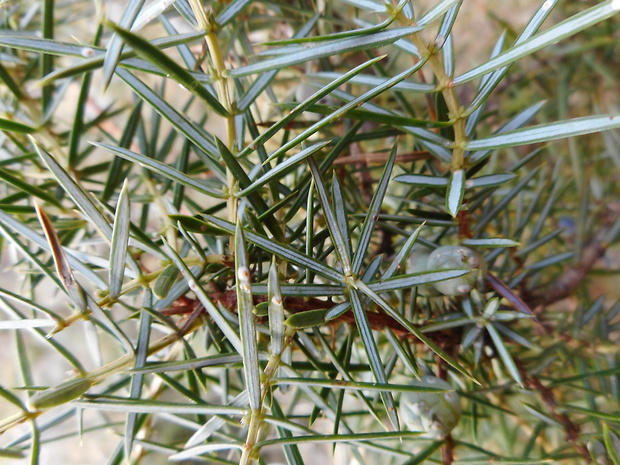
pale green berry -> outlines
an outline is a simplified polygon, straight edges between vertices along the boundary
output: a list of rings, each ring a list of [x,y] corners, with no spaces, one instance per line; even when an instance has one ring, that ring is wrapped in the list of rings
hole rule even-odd
[[[459,396],[453,391],[447,392],[407,392],[402,395],[400,402],[400,415],[404,424],[412,431],[424,431],[428,437],[442,437],[451,432],[460,421],[462,411]],[[443,389],[453,389],[449,383],[435,376],[426,376],[421,379],[423,383]]]
[[[427,266],[429,271],[436,271],[444,269],[456,269],[463,268],[472,270],[468,274],[455,278],[439,282],[433,283],[433,287],[442,294],[449,296],[467,295],[473,289],[477,287],[484,278],[487,268],[485,260],[478,252],[463,246],[443,246],[434,250],[428,257]]]
[[[411,250],[408,262],[408,273],[419,273],[428,271],[428,258],[431,253],[431,250],[423,246],[414,246]],[[439,292],[430,284],[422,284],[422,285],[417,286],[419,296],[431,297],[439,295]]]

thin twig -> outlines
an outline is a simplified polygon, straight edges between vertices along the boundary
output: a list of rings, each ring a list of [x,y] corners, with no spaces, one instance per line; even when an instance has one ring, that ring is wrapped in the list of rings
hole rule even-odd
[[[584,248],[580,263],[568,268],[548,285],[529,292],[524,298],[528,305],[533,309],[544,307],[560,301],[570,296],[575,290],[586,278],[598,260],[604,256],[609,246],[608,240],[607,236],[611,227],[619,218],[618,205],[614,205],[608,207],[602,216],[602,225],[592,236]]]
[[[454,460],[454,441],[451,434],[447,434],[444,439],[445,441],[441,449],[442,461],[443,465],[452,465]]]
[[[284,297],[284,308],[291,313],[298,313],[312,310],[333,308],[337,304],[329,300],[321,300],[316,298]],[[416,339],[416,336],[412,334],[391,317],[383,313],[368,311],[367,316],[371,329],[378,331],[388,328],[394,332],[397,336]],[[460,331],[456,329],[428,332],[427,336],[437,344],[449,345],[451,341],[460,341]],[[216,292],[208,294],[212,301],[221,303],[227,309],[232,311],[236,310],[237,304],[236,292],[232,290],[222,292]],[[188,306],[185,300],[182,306],[173,306],[160,312],[164,315],[174,315],[192,313],[199,304],[197,300]],[[353,326],[356,324],[354,316],[350,311],[339,317],[329,321],[329,325],[345,323]],[[255,305],[267,301],[267,296],[261,295],[253,295]]]
[[[523,380],[524,385],[537,392],[553,418],[561,424],[565,432],[565,438],[585,460],[585,463],[591,463],[590,455],[586,447],[579,441],[581,436],[579,426],[574,423],[566,414],[558,412],[558,405],[552,390],[541,383],[539,379],[529,373],[524,367],[522,362],[515,360]]]

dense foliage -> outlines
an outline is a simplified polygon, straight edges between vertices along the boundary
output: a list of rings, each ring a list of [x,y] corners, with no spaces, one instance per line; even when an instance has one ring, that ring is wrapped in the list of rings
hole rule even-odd
[[[0,378],[0,457],[59,463],[254,463],[565,463],[620,464],[618,329],[619,295],[603,278],[618,272],[613,247],[620,238],[620,205],[617,201],[620,151],[618,0],[598,2],[538,1],[526,15],[509,1],[494,13],[462,1],[295,0],[287,2],[168,0],[114,2],[0,1],[0,160],[0,230],[5,273],[0,287],[1,339],[6,344]]]

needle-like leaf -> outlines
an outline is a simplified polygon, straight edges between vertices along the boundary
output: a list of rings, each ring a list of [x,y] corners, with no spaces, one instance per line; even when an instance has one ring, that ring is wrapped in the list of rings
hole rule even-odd
[[[238,353],[243,354],[243,347],[239,336],[224,316],[221,311],[212,301],[204,290],[200,285],[190,270],[178,254],[165,240],[164,244],[170,258],[180,271],[190,287],[195,293],[199,300],[232,345]]]
[[[517,366],[516,365],[501,337],[498,332],[493,325],[490,323],[485,325],[486,328],[504,364],[508,370],[510,374],[517,384],[523,385],[523,382]]]
[[[225,176],[221,167],[218,162],[217,149],[213,142],[206,137],[204,133],[196,125],[175,109],[166,101],[140,80],[126,70],[120,68],[117,72],[118,76],[122,79],[142,98],[156,111],[169,121],[177,130],[183,134],[199,148],[206,156],[204,160],[212,171],[221,179],[225,182]]]
[[[121,38],[141,57],[161,69],[166,75],[175,80],[185,88],[197,96],[216,111],[220,115],[227,116],[228,112],[215,95],[214,95],[187,70],[182,67],[169,57],[147,41],[132,33],[111,23],[109,24]]]
[[[472,80],[510,64],[549,45],[571,36],[587,28],[616,14],[620,9],[617,0],[608,0],[568,19],[544,31],[517,45],[485,63],[455,78],[453,84],[458,85]],[[553,2],[545,3],[545,9],[553,7]]]
[[[398,83],[411,75],[421,68],[424,62],[420,62],[381,85],[366,92],[360,96],[350,101],[342,107],[331,113],[330,115],[314,124],[270,155],[267,161],[270,161],[285,153],[291,148],[305,140],[317,131],[345,115],[350,111],[360,106],[364,103],[386,91]]]
[[[267,130],[255,139],[239,154],[239,159],[246,156],[274,135],[280,130],[286,127],[287,124],[299,116],[311,106],[323,98],[330,94],[333,90],[347,82],[355,76],[379,61],[385,58],[385,54],[367,61],[359,65],[343,75],[337,78],[317,91],[303,102],[299,103],[291,112],[279,121],[275,123]]]
[[[362,306],[362,302],[355,289],[349,289],[349,296],[358,330],[376,381],[381,384],[386,384],[387,380],[385,372],[385,368],[381,360],[377,346],[369,325],[365,310]],[[393,398],[391,391],[381,390],[381,396],[389,418],[395,429],[399,430],[399,423]]]
[[[133,162],[194,190],[210,197],[221,198],[225,198],[225,195],[220,191],[210,187],[200,182],[169,166],[154,159],[121,147],[117,147],[109,144],[92,142],[92,145],[102,148],[120,157]]]
[[[315,144],[302,150],[298,154],[293,155],[277,165],[248,186],[237,193],[237,197],[243,197],[262,187],[266,186],[268,182],[278,179],[292,170],[296,165],[317,152],[332,141],[326,141]]]
[[[462,168],[453,172],[448,185],[446,199],[446,208],[450,214],[454,217],[457,215],[461,207],[465,189],[465,172]]]
[[[328,197],[327,190],[322,178],[318,167],[313,158],[309,158],[309,164],[313,177],[316,188],[330,234],[335,246],[338,257],[343,269],[345,277],[351,273],[351,259],[349,250],[349,246],[346,241],[342,231],[340,228]],[[333,199],[334,203],[338,202],[342,205],[343,199]]]
[[[328,43],[323,43],[307,50],[301,45],[291,45],[279,48],[276,57],[238,68],[229,71],[230,76],[236,78],[282,68],[306,62],[340,54],[380,47],[392,43],[400,38],[405,37],[422,29],[418,27],[406,27],[375,33],[367,36],[341,39]]]
[[[109,272],[110,290],[110,297],[115,300],[120,294],[123,282],[125,266],[126,266],[129,235],[130,213],[130,204],[128,186],[126,181],[121,190],[117,206],[112,235],[110,254],[110,268]]]
[[[264,236],[246,230],[244,232],[245,240],[258,246],[266,251],[284,259],[297,266],[304,268],[308,268],[321,275],[334,281],[340,282],[344,281],[344,276],[334,269],[285,245],[277,243]],[[214,225],[227,231],[231,234],[234,234],[235,228],[231,223],[213,216],[204,214],[205,219]]]
[[[585,117],[525,128],[506,132],[490,136],[486,138],[471,141],[464,144],[464,148],[468,150],[483,150],[519,146],[528,144],[545,142],[570,137],[613,129],[620,127],[620,114],[605,115]]]
[[[122,38],[117,35],[114,35],[108,47],[103,66],[103,88],[106,89],[110,83],[121,54],[123,46]],[[124,28],[130,28],[132,24],[133,24],[146,0],[129,0],[125,7],[121,21],[120,26]]]
[[[353,258],[352,271],[354,275],[359,273],[371,239],[376,220],[375,218],[381,207],[387,190],[396,156],[397,144],[392,147],[391,152],[376,190],[371,201],[368,212],[363,223],[358,244]]]
[[[249,397],[249,403],[252,410],[257,411],[261,410],[261,388],[258,357],[257,335],[251,287],[251,277],[243,233],[240,223],[237,223],[235,234],[235,256],[236,278],[236,288],[239,322],[246,387]]]
[[[62,187],[73,200],[75,204],[93,224],[101,234],[107,241],[111,241],[112,235],[112,227],[99,210],[92,196],[80,186],[60,164],[56,161],[54,157],[37,144],[35,140],[31,139],[39,155]]]
[[[357,280],[356,284],[359,290],[372,300],[394,319],[415,336],[447,363],[459,372],[479,385],[479,382],[471,375],[455,360],[427,337],[417,328],[413,324],[407,320],[398,312],[392,308],[390,304],[383,299],[379,295],[363,282]]]
[[[62,246],[51,221],[47,215],[37,203],[35,203],[35,209],[40,222],[50,247],[57,272],[61,279],[62,283],[76,308],[80,313],[84,313],[87,307],[86,300],[83,289],[76,280],[74,276],[70,265],[63,250]]]
[[[34,133],[38,130],[33,127],[26,124],[15,121],[9,120],[4,118],[0,118],[0,130],[14,132],[24,134],[30,134]]]
[[[284,327],[284,312],[283,299],[280,287],[277,268],[277,263],[274,257],[270,266],[268,282],[269,322],[271,348],[271,353],[280,357],[284,347],[285,328]]]

